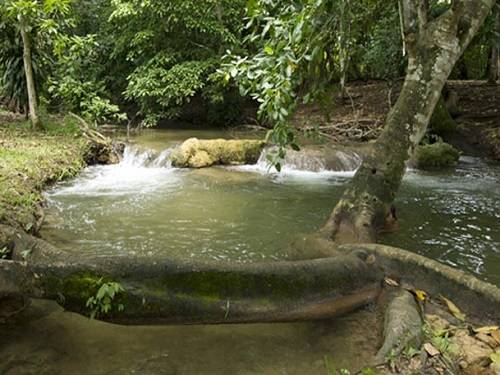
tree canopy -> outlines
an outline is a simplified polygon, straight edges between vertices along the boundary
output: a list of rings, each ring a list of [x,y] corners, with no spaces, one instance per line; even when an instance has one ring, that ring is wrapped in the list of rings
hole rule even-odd
[[[258,106],[259,122],[276,128],[270,136],[276,143],[296,145],[296,138],[286,125],[298,104],[316,101],[328,109],[332,90],[342,93],[346,80],[393,80],[403,77],[407,61],[401,35],[400,14],[397,1],[361,0],[235,0],[140,1],[136,0],[7,0],[0,5],[0,77],[2,101],[18,111],[27,112],[27,88],[22,55],[21,20],[26,23],[31,43],[31,59],[37,99],[49,111],[63,112],[70,110],[80,114],[93,123],[124,122],[153,126],[170,119],[183,118],[210,124],[225,125],[241,122],[244,109],[252,102]],[[494,50],[495,24],[493,14],[488,19],[452,73],[452,77],[482,79],[489,76],[489,60]],[[436,18],[450,6],[448,2],[430,1],[430,18]]]

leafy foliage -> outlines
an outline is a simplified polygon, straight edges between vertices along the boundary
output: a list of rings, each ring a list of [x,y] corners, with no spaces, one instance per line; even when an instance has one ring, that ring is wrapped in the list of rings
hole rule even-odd
[[[288,145],[295,149],[299,148],[296,142],[296,135],[287,124],[299,101],[307,103],[324,93],[334,71],[335,61],[335,37],[333,32],[338,22],[335,16],[335,8],[333,3],[326,0],[286,2],[278,0],[266,0],[264,1],[250,1],[248,7],[250,17],[246,26],[250,33],[243,41],[250,47],[255,46],[256,53],[250,56],[226,55],[227,63],[223,65],[225,82],[235,79],[243,96],[249,95],[259,103],[259,116],[264,120],[274,125],[274,129],[268,133],[268,139],[280,146],[276,155],[269,154],[269,159],[279,171],[285,151],[284,147]]]
[[[176,62],[171,56],[157,55],[145,64],[138,67],[128,78],[129,83],[125,93],[126,99],[133,99],[140,104],[141,112],[145,117],[145,126],[154,126],[162,118],[173,118],[178,116],[183,104],[187,102],[204,87],[208,76],[215,68],[216,61],[212,60]]]
[[[227,47],[237,45],[241,29],[244,9],[244,0],[175,0],[166,2],[158,0],[145,2],[138,0],[113,0],[112,5],[113,9],[110,19],[115,28],[115,41],[111,56],[124,59],[129,63],[130,72],[127,76],[125,98],[139,106],[139,112],[144,118],[144,124],[150,126],[156,124],[161,118],[171,118],[179,115],[184,105],[190,102],[194,96],[200,95],[209,100],[214,97],[214,101],[224,95],[218,90],[223,86],[213,85],[209,77],[219,65],[220,57]]]
[[[77,0],[4,0],[0,5],[0,100],[18,110],[25,108],[27,99],[20,33],[20,18],[27,23],[33,46],[33,61],[37,90],[50,110],[78,112],[89,121],[96,123],[125,121],[125,111],[130,121],[141,120],[143,125],[152,126],[165,119],[176,118],[198,110],[207,122],[228,124],[240,122],[245,96],[257,103],[259,117],[264,124],[274,128],[268,139],[281,146],[272,161],[278,166],[287,145],[298,149],[297,138],[289,125],[297,106],[317,101],[326,113],[332,105],[331,97],[340,79],[396,79],[404,73],[406,62],[403,56],[397,2],[374,0],[146,0]],[[471,74],[481,79],[486,73],[489,54],[496,35],[493,29],[493,17],[489,17],[456,70],[455,76],[464,78]],[[449,5],[445,2],[431,0],[431,18],[438,17]]]
[[[111,103],[110,99],[106,98],[107,92],[104,80],[98,80],[99,46],[95,35],[77,36],[71,36],[63,35],[57,39],[54,52],[57,61],[54,72],[48,83],[48,91],[52,96],[52,100],[59,100],[67,110],[80,112],[88,120],[97,124],[109,121],[122,121],[126,119],[126,115],[122,113],[117,105]]]
[[[32,65],[37,91],[43,87],[48,71],[52,64],[50,53],[54,41],[62,29],[71,25],[71,20],[66,18],[70,10],[70,0],[48,0],[40,1],[6,0],[0,4],[0,63],[0,97],[19,110],[23,110],[27,104],[27,92],[23,59],[23,47],[20,34],[20,28],[25,27],[30,36],[32,46]],[[24,26],[21,25],[21,20]]]
[[[399,16],[393,7],[385,10],[381,17],[373,26],[372,32],[367,39],[362,50],[362,61],[365,76],[376,79],[394,79],[399,77],[403,74],[405,66],[405,60],[402,54],[402,42],[399,23]]]
[[[119,283],[115,282],[104,282],[102,278],[99,281],[100,286],[95,296],[90,297],[87,301],[86,306],[91,310],[90,318],[93,319],[102,315],[106,315],[113,311],[114,308],[117,311],[124,311],[124,305],[122,304],[113,305],[114,298],[125,291],[123,287]]]

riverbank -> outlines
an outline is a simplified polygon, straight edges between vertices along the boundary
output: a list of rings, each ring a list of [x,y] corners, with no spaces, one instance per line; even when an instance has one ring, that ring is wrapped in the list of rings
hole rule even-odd
[[[49,184],[74,176],[93,160],[97,149],[93,143],[84,137],[82,132],[74,121],[54,119],[47,123],[47,130],[43,132],[31,130],[29,124],[10,114],[0,117],[0,223],[19,228],[31,233],[37,233],[43,221],[43,199],[42,192]]]
[[[293,120],[295,128],[306,130],[317,130],[325,139],[336,142],[363,142],[375,140],[381,132],[386,115],[397,100],[402,84],[402,80],[391,82],[380,81],[360,82],[352,82],[347,87],[348,96],[343,100],[335,97],[335,93],[330,97],[327,105],[300,105]],[[489,84],[485,81],[461,81],[449,80],[446,88],[456,96],[452,115],[458,127],[447,141],[468,155],[488,157],[500,161],[500,85]]]

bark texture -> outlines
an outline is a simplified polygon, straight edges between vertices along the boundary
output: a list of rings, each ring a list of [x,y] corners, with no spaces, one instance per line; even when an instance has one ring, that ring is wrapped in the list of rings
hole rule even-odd
[[[492,49],[490,67],[490,74],[489,79],[490,83],[496,83],[500,78],[500,3],[497,3],[494,8],[494,34],[492,37]]]
[[[408,66],[405,81],[398,100],[388,115],[384,129],[371,151],[365,158],[345,193],[334,209],[330,217],[320,232],[324,236],[340,243],[359,243],[374,242],[378,231],[383,227],[388,219],[393,219],[394,211],[391,206],[404,175],[406,162],[423,136],[447,78],[456,62],[480,27],[496,0],[458,0],[453,2],[450,9],[436,19],[428,20],[425,4],[414,0],[402,0],[401,4],[405,45],[408,56]]]
[[[20,19],[20,27],[23,44],[23,60],[27,87],[29,111],[30,118],[33,126],[38,129],[42,129],[43,127],[42,123],[38,115],[38,106],[36,88],[32,62],[32,53],[31,38],[27,30],[27,24],[22,16]]]
[[[64,253],[45,242],[10,228],[0,226],[1,239],[11,250],[11,260],[0,262],[0,297],[20,295],[56,300],[66,309],[87,316],[92,312],[86,305],[89,298],[95,297],[103,282],[117,282],[125,289],[112,300],[113,306],[124,305],[123,312],[113,309],[107,314],[98,316],[99,319],[122,324],[167,324],[276,322],[323,319],[347,313],[377,299],[381,289],[382,272],[355,254],[344,254],[337,257],[314,260],[243,264],[184,262],[165,257],[100,257],[86,263],[76,255]],[[31,252],[25,262],[22,256],[28,248]]]

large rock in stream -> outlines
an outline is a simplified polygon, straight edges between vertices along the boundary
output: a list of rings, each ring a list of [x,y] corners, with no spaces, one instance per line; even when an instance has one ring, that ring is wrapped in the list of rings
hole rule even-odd
[[[230,165],[255,164],[258,160],[265,145],[265,142],[261,140],[251,140],[247,139],[237,140],[213,139],[209,140],[200,140],[196,138],[191,138],[187,140],[172,153],[171,158],[173,167],[186,168],[198,168],[209,167],[213,165]]]

